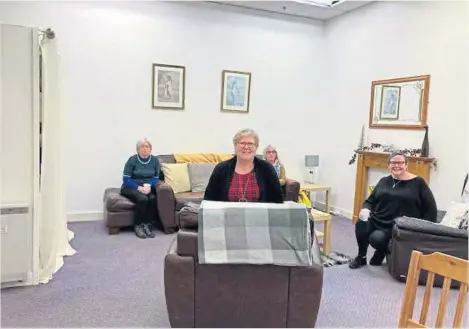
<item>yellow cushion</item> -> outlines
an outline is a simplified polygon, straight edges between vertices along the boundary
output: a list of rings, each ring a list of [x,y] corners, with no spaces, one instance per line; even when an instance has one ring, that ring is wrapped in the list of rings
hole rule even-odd
[[[188,167],[188,163],[180,163],[172,164],[162,163],[162,170],[164,174],[165,178],[165,182],[173,189],[174,193],[188,192],[191,190],[191,186]]]
[[[215,154],[209,153],[197,153],[193,154],[174,154],[175,159],[177,163],[189,163],[187,162],[194,163],[214,163],[219,162],[216,157]]]
[[[219,160],[216,162],[219,162],[231,159],[235,155],[231,154],[217,154],[215,155],[217,160]]]

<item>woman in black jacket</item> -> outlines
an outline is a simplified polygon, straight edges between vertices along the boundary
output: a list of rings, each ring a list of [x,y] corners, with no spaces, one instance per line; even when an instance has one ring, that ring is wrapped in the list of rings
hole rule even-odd
[[[231,159],[219,163],[214,169],[205,191],[204,200],[232,202],[253,202],[276,203],[283,203],[281,186],[276,172],[273,166],[267,161],[257,158],[256,154],[259,143],[259,138],[256,132],[250,129],[243,129],[234,136],[233,141],[236,155]]]

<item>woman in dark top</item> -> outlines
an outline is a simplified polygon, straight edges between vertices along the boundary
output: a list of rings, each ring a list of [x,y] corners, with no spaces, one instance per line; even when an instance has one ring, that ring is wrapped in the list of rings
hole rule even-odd
[[[257,133],[249,129],[245,129],[240,131],[234,136],[233,141],[236,155],[231,159],[219,163],[214,169],[207,185],[204,196],[204,200],[232,202],[254,202],[277,203],[283,203],[282,193],[280,183],[276,172],[273,166],[266,161],[256,157],[259,140]]]
[[[156,198],[156,184],[159,180],[160,168],[159,160],[155,156],[151,155],[152,145],[146,138],[138,141],[136,147],[138,153],[130,157],[125,164],[123,175],[123,183],[121,189],[121,195],[127,198],[135,204],[134,223],[134,230],[136,235],[140,238],[154,238],[155,234],[152,230],[151,226],[153,222],[160,226],[160,222],[158,216]]]
[[[368,198],[363,204],[363,208],[360,212],[358,221],[356,224],[355,231],[358,247],[358,255],[348,266],[353,269],[366,265],[367,261],[366,256],[369,243],[376,251],[370,261],[370,265],[378,266],[382,264],[387,252],[389,242],[391,238],[395,218],[402,216],[417,218],[432,222],[436,222],[437,216],[437,207],[433,194],[423,178],[417,176],[407,171],[407,160],[404,154],[396,152],[390,155],[389,160],[389,168],[391,175],[382,178],[378,183]]]

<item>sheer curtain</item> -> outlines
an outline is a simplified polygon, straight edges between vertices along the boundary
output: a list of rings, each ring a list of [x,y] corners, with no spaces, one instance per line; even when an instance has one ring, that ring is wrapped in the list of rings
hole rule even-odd
[[[63,108],[61,102],[61,96],[60,57],[57,50],[57,38],[50,39],[44,34],[40,41],[42,56],[42,98],[41,103],[42,107],[42,154],[40,188],[40,203],[39,256],[40,262],[39,283],[47,283],[64,264],[63,257],[75,254],[75,250],[68,244],[73,237],[73,232],[69,231],[67,227],[64,171],[63,150],[64,131]]]

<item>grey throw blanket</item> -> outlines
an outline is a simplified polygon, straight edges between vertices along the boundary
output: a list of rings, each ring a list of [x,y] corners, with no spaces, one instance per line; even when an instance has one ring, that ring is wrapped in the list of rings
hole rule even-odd
[[[185,203],[183,207],[182,207],[180,211],[195,213],[198,213],[200,207],[200,203],[188,202],[186,203]]]
[[[198,211],[198,255],[200,264],[269,264],[289,266],[312,266],[311,235],[307,210],[304,204],[289,202],[281,204],[224,202],[203,201]]]

